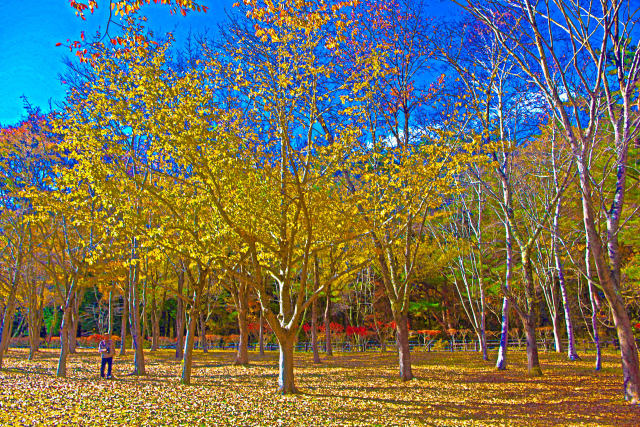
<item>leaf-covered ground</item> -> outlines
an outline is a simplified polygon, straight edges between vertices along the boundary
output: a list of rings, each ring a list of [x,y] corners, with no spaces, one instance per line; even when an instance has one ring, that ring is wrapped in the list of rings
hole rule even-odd
[[[95,351],[83,350],[70,358],[68,380],[55,378],[57,351],[44,349],[33,362],[26,361],[26,351],[11,350],[0,375],[0,425],[279,425],[432,425],[640,425],[640,408],[625,404],[622,399],[620,365],[615,354],[606,355],[602,373],[592,372],[593,356],[587,355],[581,362],[566,362],[562,356],[551,353],[540,354],[545,376],[538,378],[526,377],[525,354],[513,351],[509,355],[510,368],[505,372],[498,372],[475,353],[413,352],[415,381],[403,383],[396,379],[396,359],[394,353],[340,353],[318,366],[313,365],[309,354],[297,354],[296,375],[301,395],[281,396],[275,393],[277,369],[277,353],[269,353],[263,358],[251,353],[252,364],[247,367],[232,366],[233,353],[229,352],[196,352],[193,386],[184,386],[179,383],[180,363],[173,360],[173,351],[146,353],[148,376],[139,378],[126,375],[131,369],[132,356],[117,357],[114,366],[114,381],[102,380],[98,376],[99,360]]]

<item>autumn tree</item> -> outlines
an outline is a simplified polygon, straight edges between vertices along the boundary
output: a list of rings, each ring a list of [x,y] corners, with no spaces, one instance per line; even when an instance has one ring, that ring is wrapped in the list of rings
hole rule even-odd
[[[421,16],[422,10],[409,3],[392,3],[371,1],[362,3],[356,13],[361,24],[342,47],[343,62],[353,77],[353,102],[361,111],[366,132],[361,141],[360,150],[345,172],[348,189],[360,199],[356,205],[360,219],[364,221],[371,237],[373,256],[382,278],[397,330],[400,377],[404,380],[412,380],[408,322],[409,302],[416,259],[426,238],[425,223],[455,191],[451,183],[454,175],[460,172],[462,165],[470,160],[471,146],[480,141],[471,139],[470,144],[450,138],[451,134],[445,131],[447,123],[439,129],[422,125],[417,120],[419,108],[432,100],[442,80],[431,83],[419,83],[425,76],[427,60],[430,54],[426,47],[426,27]]]
[[[30,293],[32,274],[26,274],[33,267],[31,257],[40,241],[48,236],[34,237],[34,208],[31,200],[34,193],[51,190],[51,180],[53,167],[57,160],[55,156],[50,155],[49,151],[55,140],[50,132],[48,118],[35,109],[25,99],[25,104],[28,115],[27,119],[16,125],[0,129],[0,172],[2,179],[0,186],[0,240],[1,244],[0,255],[0,284],[4,297],[2,324],[0,328],[0,367],[2,366],[3,356],[7,349],[15,312],[18,294]],[[37,320],[37,313],[33,313],[32,324]],[[37,285],[31,290],[38,294]]]
[[[582,2],[573,0],[548,0],[537,2],[526,0],[500,1],[489,0],[481,3],[462,2],[465,9],[490,28],[499,43],[507,49],[510,59],[518,64],[540,91],[571,148],[576,163],[582,197],[582,209],[586,236],[599,281],[612,310],[620,343],[625,398],[634,404],[640,401],[640,370],[637,347],[624,301],[619,291],[621,260],[619,232],[625,223],[622,214],[625,203],[628,175],[629,148],[636,138],[638,115],[632,111],[637,95],[636,81],[640,73],[640,52],[633,28],[634,5],[628,2],[610,0],[586,5]],[[596,207],[593,200],[593,187],[588,166],[588,159],[594,142],[601,130],[601,122],[605,120],[610,127],[614,163],[617,169],[616,178],[606,212],[606,235],[601,235],[596,226]],[[511,15],[513,24],[507,28],[496,24],[496,16]],[[524,65],[532,62],[537,65],[533,68]]]

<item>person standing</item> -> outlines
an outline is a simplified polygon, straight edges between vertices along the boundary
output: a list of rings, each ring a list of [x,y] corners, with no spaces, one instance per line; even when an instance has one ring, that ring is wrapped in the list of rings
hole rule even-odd
[[[99,351],[101,355],[101,361],[100,376],[105,379],[105,366],[107,366],[107,370],[106,379],[112,379],[112,373],[113,357],[115,353],[115,347],[112,341],[110,336],[109,335],[99,343]]]

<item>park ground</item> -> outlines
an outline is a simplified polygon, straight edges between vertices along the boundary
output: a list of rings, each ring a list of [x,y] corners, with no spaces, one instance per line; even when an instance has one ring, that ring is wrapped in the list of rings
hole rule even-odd
[[[27,351],[12,349],[0,374],[0,425],[289,425],[293,426],[314,425],[594,425],[640,426],[640,408],[627,405],[622,398],[622,381],[619,357],[614,353],[605,354],[602,372],[593,372],[593,355],[585,355],[582,361],[568,362],[561,354],[541,353],[544,376],[535,378],[526,376],[526,358],[523,352],[509,352],[509,370],[501,372],[495,370],[492,363],[482,361],[478,353],[413,352],[415,380],[403,383],[396,378],[396,358],[394,353],[337,353],[333,358],[323,358],[322,365],[313,365],[310,353],[296,353],[296,380],[301,394],[282,396],[275,393],[277,377],[277,352],[268,352],[263,358],[252,352],[250,366],[232,366],[233,352],[195,352],[193,385],[185,386],[179,383],[181,365],[169,349],[146,354],[148,376],[142,377],[128,376],[132,365],[132,353],[115,359],[114,380],[101,380],[98,373],[99,361],[95,350],[82,350],[69,358],[69,379],[55,378],[57,350],[42,350],[32,362],[26,360]]]

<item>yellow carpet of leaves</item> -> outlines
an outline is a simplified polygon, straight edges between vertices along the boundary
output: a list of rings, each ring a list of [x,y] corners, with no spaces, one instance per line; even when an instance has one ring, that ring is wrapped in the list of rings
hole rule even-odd
[[[586,355],[580,362],[567,362],[563,356],[550,353],[540,354],[544,375],[540,378],[527,378],[525,354],[521,352],[509,352],[509,369],[505,372],[495,372],[492,363],[483,362],[477,353],[413,352],[415,380],[403,384],[396,377],[396,356],[392,353],[338,353],[332,358],[323,358],[322,365],[313,365],[309,354],[296,354],[296,380],[302,394],[283,397],[275,393],[277,374],[277,353],[268,353],[262,358],[251,352],[251,366],[232,366],[232,352],[195,352],[193,386],[179,384],[180,362],[173,360],[173,351],[165,350],[147,354],[147,377],[126,376],[131,369],[132,356],[117,357],[114,366],[115,380],[101,380],[98,375],[99,359],[95,351],[83,350],[69,358],[69,379],[56,379],[57,351],[42,350],[33,362],[26,361],[26,351],[11,350],[0,374],[0,425],[195,425],[199,426],[256,425],[543,425],[640,425],[640,408],[627,405],[622,399],[621,370],[616,354],[606,354],[602,373],[593,373],[593,355]]]

